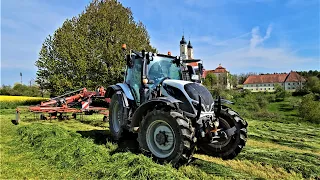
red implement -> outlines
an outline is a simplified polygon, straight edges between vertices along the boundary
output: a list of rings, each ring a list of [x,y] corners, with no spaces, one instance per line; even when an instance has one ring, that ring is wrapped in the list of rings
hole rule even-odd
[[[51,120],[57,118],[62,119],[68,118],[65,113],[71,113],[74,118],[76,117],[76,114],[80,114],[85,113],[86,115],[90,115],[94,113],[99,113],[108,116],[107,108],[103,107],[96,107],[90,106],[92,99],[103,99],[106,103],[106,104],[110,103],[110,99],[104,97],[106,92],[103,86],[99,86],[96,91],[89,91],[85,88],[78,89],[78,90],[67,93],[57,97],[52,98],[45,102],[41,102],[41,104],[37,106],[30,106],[29,109],[31,112],[38,113],[48,113]],[[49,119],[42,114],[40,119]]]

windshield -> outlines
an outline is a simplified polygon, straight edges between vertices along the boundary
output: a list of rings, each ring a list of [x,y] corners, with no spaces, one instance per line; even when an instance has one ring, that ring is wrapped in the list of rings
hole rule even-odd
[[[171,78],[169,79],[181,80],[182,78],[181,73],[181,69],[176,64],[172,63],[173,59],[172,58],[156,56],[150,63],[148,66],[148,75],[149,79],[154,81],[156,85],[162,78],[167,77]]]

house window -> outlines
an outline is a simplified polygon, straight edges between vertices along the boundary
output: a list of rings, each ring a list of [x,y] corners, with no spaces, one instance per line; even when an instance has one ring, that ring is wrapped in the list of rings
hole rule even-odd
[[[266,86],[266,84],[263,85]]]
[[[258,90],[258,88],[255,89]]]
[[[262,90],[262,88],[259,89]]]
[[[287,84],[290,85],[290,83]]]
[[[270,90],[270,88],[267,89]]]
[[[295,89],[295,87],[292,87],[292,89]]]
[[[295,85],[295,83],[292,84]]]
[[[290,87],[287,88],[290,89]]]

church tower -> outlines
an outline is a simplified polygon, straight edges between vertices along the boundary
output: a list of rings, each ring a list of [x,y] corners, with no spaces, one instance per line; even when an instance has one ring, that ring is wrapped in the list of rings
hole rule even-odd
[[[189,59],[193,59],[193,46],[191,44],[190,39],[187,46],[187,58]]]
[[[186,43],[185,39],[183,35],[182,38],[180,42],[180,56],[182,60],[187,59],[187,41]]]

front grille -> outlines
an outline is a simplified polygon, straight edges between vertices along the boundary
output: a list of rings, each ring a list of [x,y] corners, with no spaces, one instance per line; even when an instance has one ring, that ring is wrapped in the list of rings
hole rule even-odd
[[[197,83],[189,83],[184,86],[185,90],[191,99],[198,101],[199,101],[199,96],[200,94],[202,104],[204,104],[206,108],[206,111],[210,111],[211,106],[214,101],[212,96],[210,92],[202,85]]]

